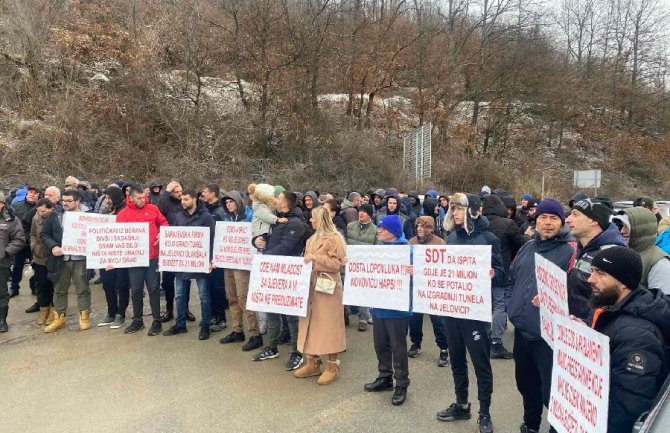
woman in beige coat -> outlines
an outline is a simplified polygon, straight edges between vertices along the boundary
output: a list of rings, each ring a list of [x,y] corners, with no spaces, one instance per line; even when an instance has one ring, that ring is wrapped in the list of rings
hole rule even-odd
[[[345,241],[335,228],[328,211],[324,207],[314,208],[310,221],[316,232],[307,242],[304,258],[306,263],[313,262],[307,316],[299,319],[298,350],[306,356],[306,363],[293,374],[298,378],[320,376],[318,381],[319,385],[327,385],[335,380],[339,372],[338,354],[346,349],[343,298],[343,288],[340,271],[345,259]],[[336,283],[333,295],[315,290],[317,279],[322,274],[328,274]],[[321,362],[320,355],[329,355],[325,371],[321,373]]]

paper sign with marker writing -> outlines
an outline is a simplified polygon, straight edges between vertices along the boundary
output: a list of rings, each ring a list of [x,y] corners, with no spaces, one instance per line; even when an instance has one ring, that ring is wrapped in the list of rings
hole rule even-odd
[[[85,256],[87,252],[87,227],[92,224],[97,224],[114,223],[117,216],[80,212],[68,212],[63,213],[62,225],[63,227],[62,248],[64,253],[68,255],[74,255]]]
[[[215,265],[220,268],[228,269],[251,270],[253,257],[255,253],[255,249],[252,245],[252,234],[251,223],[247,222],[222,222],[220,221],[216,223],[213,252],[213,261]]]
[[[437,315],[489,322],[492,320],[491,286],[490,270],[491,266],[491,246],[439,245],[415,245],[414,249],[413,298],[413,311]]]
[[[274,256],[257,254],[253,258],[249,284],[249,290],[247,298],[247,309],[253,311],[274,313],[305,317],[307,313],[307,305],[309,296],[312,262],[305,264],[303,257]]]
[[[583,324],[561,317],[556,317],[555,326],[551,394],[548,418],[549,423],[560,433],[607,433],[610,379],[610,359],[609,338]]]
[[[410,275],[406,272],[406,268],[410,263],[410,245],[375,245],[369,246],[359,245],[347,246],[347,259],[346,272],[344,286],[344,304],[402,311],[409,311],[410,301]]]
[[[149,267],[149,223],[111,223],[109,224],[98,224],[87,226],[87,258],[86,263],[88,269],[105,269],[109,266],[116,268]]]
[[[540,299],[540,314],[541,334],[544,340],[553,348],[555,318],[558,316],[568,318],[567,281],[566,273],[553,263],[536,253],[535,256],[535,269],[537,284],[538,295]]]
[[[210,260],[209,259],[210,237],[210,227],[197,227],[175,226],[171,227],[163,226],[160,231],[159,256],[159,270],[162,271],[192,273],[209,273]]]

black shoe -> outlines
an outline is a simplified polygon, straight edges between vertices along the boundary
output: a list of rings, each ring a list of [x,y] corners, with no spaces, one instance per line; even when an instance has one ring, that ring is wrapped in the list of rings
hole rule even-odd
[[[145,328],[143,322],[137,321],[132,321],[130,325],[129,326],[125,328],[124,333],[127,334],[131,334],[136,332]]]
[[[0,333],[4,333],[8,332],[8,325],[6,321],[6,319],[8,315],[8,307],[9,306],[0,308]]]
[[[441,349],[440,352],[438,360],[438,366],[441,367],[446,367],[449,363],[448,349]]]
[[[288,360],[285,365],[285,370],[288,371],[296,370],[301,367],[304,361],[302,354],[298,352],[291,352],[291,353]]]
[[[38,312],[40,311],[40,307],[38,302],[35,302],[33,305],[25,310],[26,313],[33,313]]]
[[[196,319],[194,315],[188,310],[187,309],[185,316],[187,321],[194,322]]]
[[[266,347],[260,352],[253,357],[252,360],[256,362],[271,359],[277,358],[279,355],[277,349],[269,347]]]
[[[171,336],[188,332],[186,327],[182,327],[177,325],[174,325],[165,331],[163,333],[164,336]],[[153,329],[153,324],[152,327]]]
[[[19,292],[15,290],[11,290],[7,293],[9,293],[9,297],[10,299],[19,295]]]
[[[278,339],[278,344],[284,345],[289,344],[291,340],[289,332],[286,332],[282,331],[279,336]]]
[[[396,386],[391,401],[393,406],[399,406],[403,404],[405,402],[407,393],[407,387],[400,386]]]
[[[386,391],[390,390],[394,388],[393,381],[392,377],[378,377],[372,382],[364,385],[364,390],[370,392],[375,392]]]
[[[98,278],[92,283],[95,285],[100,284],[102,283],[100,278]]]
[[[421,348],[419,345],[413,344],[412,344],[407,354],[409,358],[414,358],[418,357],[421,352]]]
[[[446,409],[437,413],[437,418],[439,421],[448,422],[460,420],[467,420],[471,418],[470,404],[468,403],[466,408],[463,408],[461,404],[453,403]]]
[[[232,332],[226,336],[220,339],[220,343],[223,344],[228,344],[237,342],[241,342],[245,341],[245,337],[244,333],[240,332],[234,332],[235,331]]]
[[[493,428],[492,420],[490,415],[480,415],[478,420],[479,428],[479,433],[493,433],[494,429]]]
[[[226,328],[227,326],[225,319],[226,318],[218,317],[214,317],[210,322],[210,326],[209,328],[211,332],[219,332]]]
[[[252,336],[242,347],[242,351],[250,351],[262,347],[263,341],[262,336],[258,335],[259,336]]]
[[[513,353],[510,352],[503,346],[502,342],[497,343],[492,343],[491,348],[490,359],[513,359]]]
[[[198,339],[201,340],[205,340],[209,339],[210,335],[210,330],[208,326],[203,326],[205,327],[201,327],[200,330]]]
[[[161,322],[157,320],[154,320],[149,330],[147,335],[150,336],[155,336],[159,334],[161,332],[162,328]]]
[[[539,433],[539,430],[533,429],[529,429],[524,422],[520,426],[520,433]],[[550,433],[552,432],[552,429],[550,427]]]
[[[172,310],[166,310],[166,312],[161,315],[159,319],[161,323],[166,323],[174,319],[173,312]]]

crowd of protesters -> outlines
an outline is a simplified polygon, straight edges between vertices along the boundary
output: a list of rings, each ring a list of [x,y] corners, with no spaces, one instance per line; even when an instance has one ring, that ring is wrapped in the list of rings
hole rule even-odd
[[[473,364],[477,382],[478,428],[481,433],[494,432],[490,411],[494,382],[491,359],[514,360],[517,387],[523,401],[522,433],[539,433],[543,410],[550,402],[553,351],[541,336],[534,254],[542,255],[567,273],[569,313],[577,320],[610,337],[611,369],[609,432],[631,432],[635,420],[651,406],[669,371],[670,309],[670,217],[661,218],[652,198],[640,197],[628,208],[616,211],[609,199],[578,193],[565,205],[551,198],[539,200],[525,193],[518,206],[513,194],[486,186],[477,194],[461,192],[440,195],[434,190],[404,193],[392,188],[347,193],[343,198],[317,191],[291,192],[278,185],[250,184],[244,191],[223,191],[216,183],[197,189],[185,188],[179,181],[133,184],[121,179],[104,188],[69,176],[63,188],[25,186],[0,197],[0,332],[8,332],[9,299],[18,296],[23,282],[37,299],[25,313],[39,313],[36,322],[47,333],[58,332],[67,322],[69,288],[76,290],[79,329],[91,329],[91,284],[102,284],[107,305],[105,318],[96,324],[132,334],[144,329],[143,304],[146,289],[151,311],[150,336],[187,333],[187,323],[197,320],[189,309],[190,285],[195,280],[200,301],[199,340],[230,327],[231,332],[220,339],[222,345],[242,344],[242,351],[260,350],[251,357],[256,362],[278,358],[280,344],[288,344],[292,349],[284,368],[298,378],[318,377],[320,386],[334,382],[340,373],[339,354],[346,350],[346,329],[353,314],[358,320],[356,330],[366,333],[371,326],[378,365],[378,376],[363,388],[370,392],[393,390],[391,404],[402,405],[408,396],[410,359],[421,355],[423,340],[423,314],[343,305],[343,279],[347,245],[491,245],[491,249],[492,323],[430,315],[439,354],[438,367],[452,366],[455,402],[436,414],[439,421],[450,422],[472,418],[466,353]],[[160,227],[167,226],[209,227],[213,237],[216,221],[251,222],[254,245],[260,254],[301,257],[314,264],[307,315],[301,318],[272,313],[257,313],[246,308],[250,271],[212,268],[211,273],[158,273]],[[63,215],[67,212],[91,212],[116,215],[116,222],[148,222],[150,235],[149,267],[100,269],[98,280],[86,266],[86,257],[63,254]],[[508,319],[515,326],[512,352],[502,345]],[[132,316],[126,316],[132,300]]]

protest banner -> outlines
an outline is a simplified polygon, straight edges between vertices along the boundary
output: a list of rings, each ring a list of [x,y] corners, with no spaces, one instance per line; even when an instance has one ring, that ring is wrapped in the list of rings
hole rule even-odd
[[[470,246],[460,245],[415,245],[414,249],[413,296],[413,311],[429,314],[489,322],[492,320],[491,281],[490,275],[491,263],[491,246],[487,245]]]
[[[557,316],[554,323],[554,344],[551,395],[549,407],[548,422],[560,433],[606,433],[607,429],[610,376],[610,359],[609,338],[581,323]]]
[[[216,225],[213,250],[213,261],[215,266],[219,268],[230,269],[251,270],[253,257],[255,253],[255,249],[252,245],[252,236],[251,223],[247,222],[224,222],[218,221]]]
[[[159,252],[159,271],[191,273],[209,273],[210,237],[210,227],[167,226],[163,226],[160,231]]]
[[[410,245],[354,245],[347,247],[347,262],[344,286],[343,301],[345,305],[352,305],[388,309],[400,311],[409,311],[410,301],[410,276],[406,271],[405,267],[410,265]]]
[[[65,212],[62,219],[63,233],[61,249],[62,247],[64,254],[73,255],[85,256],[87,252],[87,227],[91,224],[99,224],[114,223],[116,219],[116,215],[106,215],[82,212]]]
[[[304,257],[275,256],[258,254],[253,256],[246,308],[251,311],[277,313],[295,316],[305,317],[307,313],[307,305],[309,294],[312,263],[304,264]]]
[[[541,334],[544,340],[553,348],[555,316],[568,318],[567,281],[566,273],[553,263],[535,253],[535,271],[537,283],[537,291],[540,301],[540,314]]]
[[[86,263],[88,269],[105,269],[109,266],[116,268],[149,267],[149,223],[109,223],[89,225],[87,229],[87,258]]]

